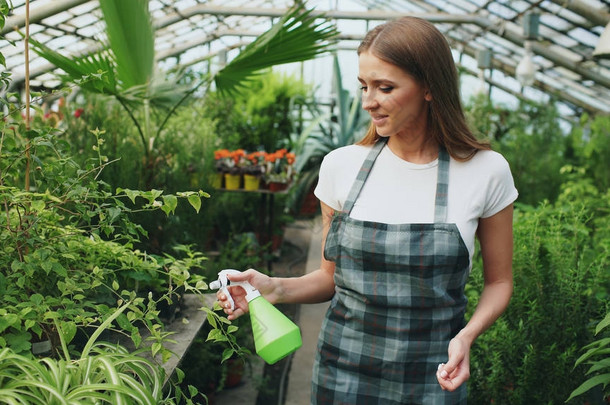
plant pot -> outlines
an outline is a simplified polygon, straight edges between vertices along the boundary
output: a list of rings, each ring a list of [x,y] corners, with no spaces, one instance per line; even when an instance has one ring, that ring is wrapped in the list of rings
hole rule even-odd
[[[241,184],[241,175],[237,174],[226,174],[224,175],[225,183],[225,188],[228,190],[235,190],[240,188]]]
[[[314,193],[315,186],[312,186],[311,188],[305,196],[301,205],[300,209],[299,214],[305,216],[311,216],[315,215],[319,212],[320,208],[320,204],[318,199]]]
[[[242,381],[244,373],[244,364],[243,360],[239,359],[229,359],[226,364],[227,370],[226,379],[224,385],[225,388],[232,388],[238,386]]]
[[[288,188],[288,183],[272,182],[270,182],[269,185],[269,190],[273,192],[277,192],[285,190]]]
[[[245,174],[244,177],[244,189],[247,190],[258,190],[260,186],[260,177],[255,175]]]
[[[210,184],[212,187],[217,189],[222,187],[223,175],[222,173],[215,173],[209,175],[208,180]]]

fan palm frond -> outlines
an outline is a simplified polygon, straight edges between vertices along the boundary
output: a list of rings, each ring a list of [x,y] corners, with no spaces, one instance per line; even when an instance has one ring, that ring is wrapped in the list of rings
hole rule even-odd
[[[106,32],[111,50],[116,63],[115,67],[123,88],[147,84],[151,78],[153,72],[155,57],[154,43],[155,37],[148,0],[100,0],[100,4],[106,23]]]
[[[259,72],[272,66],[302,61],[311,59],[329,51],[329,45],[333,43],[338,33],[336,27],[327,21],[317,22],[318,17],[312,15],[312,10],[307,10],[302,6],[297,6],[280,19],[273,27],[247,46],[237,57],[215,75],[214,80],[217,88],[221,93],[229,94],[237,90],[246,82],[253,79]]]

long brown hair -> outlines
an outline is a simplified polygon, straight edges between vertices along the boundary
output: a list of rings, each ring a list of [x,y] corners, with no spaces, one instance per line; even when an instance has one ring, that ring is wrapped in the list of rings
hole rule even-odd
[[[358,48],[358,55],[364,52],[369,52],[382,60],[398,67],[410,75],[423,86],[429,89],[432,99],[429,103],[428,127],[438,144],[444,146],[452,157],[459,160],[468,160],[479,150],[490,149],[489,143],[476,138],[467,124],[460,99],[458,74],[448,42],[441,32],[428,21],[414,17],[403,17],[378,26],[368,32]],[[375,126],[371,123],[365,137],[357,144],[368,145],[375,143],[380,137],[376,131]]]

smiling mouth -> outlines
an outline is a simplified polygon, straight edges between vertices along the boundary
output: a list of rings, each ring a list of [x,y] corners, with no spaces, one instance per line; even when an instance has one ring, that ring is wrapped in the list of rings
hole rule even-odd
[[[371,115],[372,120],[375,125],[377,125],[383,123],[386,118],[388,118],[388,116],[386,115]]]

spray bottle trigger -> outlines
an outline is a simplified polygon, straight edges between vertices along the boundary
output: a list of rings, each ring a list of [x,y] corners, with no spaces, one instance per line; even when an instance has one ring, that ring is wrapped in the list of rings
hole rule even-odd
[[[235,304],[233,299],[227,287],[223,287],[221,291],[225,294],[230,304],[230,309],[233,310],[235,309]]]

